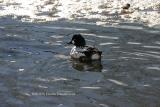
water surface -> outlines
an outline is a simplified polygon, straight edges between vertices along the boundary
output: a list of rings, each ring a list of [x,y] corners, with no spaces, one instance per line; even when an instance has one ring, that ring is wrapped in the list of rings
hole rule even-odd
[[[3,107],[76,107],[160,107],[160,36],[160,30],[146,27],[140,24],[123,23],[113,26],[98,26],[94,24],[90,24],[85,22],[83,23],[76,21],[59,20],[59,21],[44,23],[30,23],[18,21],[8,17],[0,18],[0,88],[0,106]],[[81,33],[87,40],[87,44],[94,45],[103,51],[102,61],[93,63],[78,63],[80,62],[70,60],[69,54],[71,47],[66,44],[71,38],[73,33]]]

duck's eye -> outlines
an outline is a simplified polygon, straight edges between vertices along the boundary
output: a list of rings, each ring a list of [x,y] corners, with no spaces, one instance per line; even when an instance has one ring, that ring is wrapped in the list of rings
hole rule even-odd
[[[75,44],[75,41],[73,39],[72,44]]]

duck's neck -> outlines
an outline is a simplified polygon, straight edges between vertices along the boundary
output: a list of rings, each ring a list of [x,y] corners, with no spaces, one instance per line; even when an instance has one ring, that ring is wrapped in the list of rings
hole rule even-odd
[[[82,49],[86,47],[84,46],[76,46],[76,48],[81,48]]]

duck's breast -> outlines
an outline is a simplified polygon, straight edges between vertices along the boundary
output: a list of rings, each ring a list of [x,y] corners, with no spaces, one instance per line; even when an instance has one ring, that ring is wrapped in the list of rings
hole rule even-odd
[[[85,56],[85,54],[81,52],[83,52],[83,49],[74,47],[71,49],[70,55],[71,57],[77,59],[83,56]]]

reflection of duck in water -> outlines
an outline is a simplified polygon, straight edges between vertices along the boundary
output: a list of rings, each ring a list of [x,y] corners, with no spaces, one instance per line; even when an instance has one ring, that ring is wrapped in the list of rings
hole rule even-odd
[[[79,71],[88,71],[97,72],[101,72],[101,71],[103,67],[101,63],[101,61],[95,61],[85,62],[81,62],[76,60],[72,60],[72,67],[75,69]]]
[[[82,34],[74,34],[71,41],[68,43],[71,44],[75,45],[71,50],[70,55],[72,59],[75,59],[80,61],[81,62],[86,62],[98,60],[100,61],[101,59],[101,54],[103,53],[96,48],[92,46],[86,46],[86,44],[85,39],[80,35]]]

